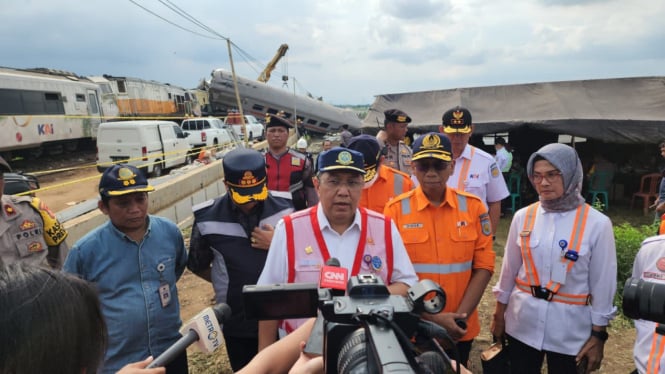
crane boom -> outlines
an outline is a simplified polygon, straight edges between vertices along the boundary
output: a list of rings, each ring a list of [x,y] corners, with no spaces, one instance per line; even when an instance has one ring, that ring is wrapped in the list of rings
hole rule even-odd
[[[261,73],[257,79],[258,81],[263,83],[267,83],[270,78],[272,72],[275,68],[277,64],[280,60],[286,53],[289,47],[287,44],[283,44],[278,48],[277,52],[270,62],[268,63],[266,67]]]

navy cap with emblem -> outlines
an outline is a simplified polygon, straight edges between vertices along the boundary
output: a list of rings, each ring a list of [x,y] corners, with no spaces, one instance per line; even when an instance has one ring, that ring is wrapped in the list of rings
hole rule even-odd
[[[231,197],[236,204],[245,204],[252,201],[262,201],[267,199],[268,195],[266,173],[265,156],[256,150],[239,148],[232,151],[225,155],[222,161],[224,173],[224,179]]]
[[[406,113],[398,109],[391,109],[384,111],[384,124],[393,123],[404,123],[409,124],[412,120]]]
[[[11,172],[12,170],[8,163],[3,159],[5,158],[0,157],[0,169],[1,169],[5,172]]]
[[[320,153],[317,160],[319,173],[334,171],[352,171],[365,174],[363,154],[357,151],[341,147],[335,147],[331,149]]]
[[[433,158],[449,162],[452,160],[452,149],[450,141],[446,136],[436,132],[430,132],[419,137],[413,144],[413,154],[411,160],[415,161],[428,158]]]
[[[132,165],[120,164],[116,164],[105,170],[100,180],[99,187],[99,191],[100,195],[107,197],[119,196],[131,193],[140,192],[149,192],[154,191],[154,187],[150,186],[147,179],[139,169]]]
[[[365,182],[372,180],[377,172],[378,165],[381,155],[381,148],[376,138],[366,134],[362,134],[351,139],[347,147],[350,149],[357,151],[363,154],[365,174],[364,178]]]
[[[275,127],[279,126],[284,127],[288,129],[294,126],[287,120],[277,115],[269,114],[267,114],[265,118],[266,128]]]
[[[442,123],[445,133],[461,133],[466,134],[472,132],[472,118],[471,114],[469,110],[461,106],[457,106],[457,107],[450,109],[443,114],[442,119]]]

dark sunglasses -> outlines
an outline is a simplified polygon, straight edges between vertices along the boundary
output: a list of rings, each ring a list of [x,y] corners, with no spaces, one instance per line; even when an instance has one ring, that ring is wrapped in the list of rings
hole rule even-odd
[[[442,171],[446,169],[449,163],[441,160],[437,160],[423,161],[419,160],[414,162],[415,163],[415,167],[418,171],[422,172],[426,172],[433,168],[436,172]]]

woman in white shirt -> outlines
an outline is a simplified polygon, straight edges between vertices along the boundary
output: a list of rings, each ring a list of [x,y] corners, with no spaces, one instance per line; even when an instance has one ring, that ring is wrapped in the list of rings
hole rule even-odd
[[[616,252],[611,222],[607,217],[589,206],[581,195],[583,175],[581,163],[575,149],[563,144],[548,144],[532,154],[527,165],[527,174],[539,196],[539,201],[517,212],[513,219],[506,244],[500,278],[493,290],[497,300],[495,313],[491,328],[495,338],[508,341],[513,374],[526,373],[540,373],[544,357],[546,357],[549,373],[576,373],[579,365],[582,372],[597,370],[603,357],[604,344],[607,338],[606,327],[617,312],[612,302],[616,289]]]

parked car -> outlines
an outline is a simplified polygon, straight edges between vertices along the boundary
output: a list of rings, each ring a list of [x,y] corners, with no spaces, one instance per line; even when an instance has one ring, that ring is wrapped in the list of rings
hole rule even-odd
[[[101,172],[110,167],[115,163],[126,163],[136,166],[146,174],[155,177],[162,175],[163,170],[184,164],[191,161],[189,153],[191,148],[186,135],[176,122],[155,120],[146,120],[142,121],[131,121],[109,122],[100,124],[97,135],[97,169]]]
[[[264,126],[257,118],[252,115],[245,115],[245,124],[248,135],[247,139],[250,141],[255,140],[263,140],[265,136]],[[240,114],[236,112],[230,112],[225,119],[224,124],[231,126],[240,139],[245,139],[245,136]]]
[[[207,117],[203,118],[192,118],[184,120],[181,124],[181,129],[188,134],[187,138],[195,153],[202,147],[213,147],[222,148],[238,140],[233,135],[231,129],[220,119],[213,117]]]
[[[29,191],[38,189],[40,188],[38,180],[36,176],[29,174],[25,174],[21,172],[5,172],[4,175],[4,185],[3,194],[8,195],[13,195]],[[34,196],[34,193],[29,194]]]

